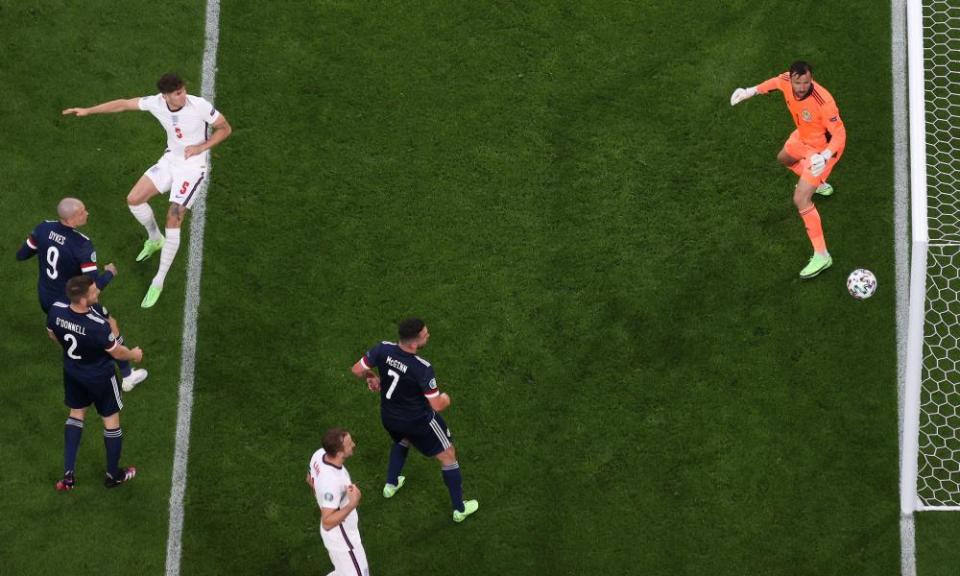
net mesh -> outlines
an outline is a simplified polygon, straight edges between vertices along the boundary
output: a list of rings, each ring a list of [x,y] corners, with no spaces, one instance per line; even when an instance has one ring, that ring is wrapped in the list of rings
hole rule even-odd
[[[923,0],[925,117],[927,145],[927,191],[929,238],[924,336],[924,362],[921,392],[918,495],[925,507],[960,506],[960,341],[960,192],[960,0],[939,1]]]
[[[947,506],[960,506],[960,341],[960,252],[955,245],[930,246],[928,255],[927,297],[924,342],[924,370],[921,394],[919,453],[918,495],[926,507]]]
[[[924,49],[928,192],[928,222],[931,243],[960,243],[960,133],[960,1],[926,1],[924,7]]]

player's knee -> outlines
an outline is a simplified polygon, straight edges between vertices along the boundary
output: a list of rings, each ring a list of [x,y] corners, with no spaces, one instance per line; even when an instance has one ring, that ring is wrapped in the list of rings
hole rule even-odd
[[[811,190],[807,190],[807,186],[804,186],[804,183],[800,183],[794,193],[793,200],[796,207],[800,210],[808,208],[812,201],[813,191]]]
[[[133,206],[139,205],[148,202],[151,197],[160,192],[152,181],[145,175],[140,178],[127,195],[127,201],[128,205]]]
[[[446,449],[437,455],[437,459],[444,465],[451,464],[456,461],[456,455],[454,446],[451,446]]]
[[[168,211],[166,224],[168,228],[178,228],[181,226],[186,210],[186,208],[178,204],[171,204]]]

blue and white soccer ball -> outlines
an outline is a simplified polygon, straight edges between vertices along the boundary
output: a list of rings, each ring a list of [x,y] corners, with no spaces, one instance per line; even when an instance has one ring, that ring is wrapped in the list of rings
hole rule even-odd
[[[871,297],[875,292],[877,288],[877,280],[875,276],[871,271],[864,269],[856,269],[848,275],[847,284],[848,291],[852,297],[858,300],[863,300]]]

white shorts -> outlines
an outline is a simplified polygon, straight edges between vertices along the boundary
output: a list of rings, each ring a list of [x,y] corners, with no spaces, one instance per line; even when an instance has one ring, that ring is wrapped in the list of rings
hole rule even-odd
[[[172,160],[171,153],[167,152],[158,161],[144,173],[153,183],[160,193],[171,192],[170,201],[190,209],[199,194],[201,186],[205,178],[206,165],[180,162]]]
[[[328,550],[329,557],[334,566],[334,571],[327,576],[369,576],[370,573],[364,549],[361,543],[350,551],[334,551]]]

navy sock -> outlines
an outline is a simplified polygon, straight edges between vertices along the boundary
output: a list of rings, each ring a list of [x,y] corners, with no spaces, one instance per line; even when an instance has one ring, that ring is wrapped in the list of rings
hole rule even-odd
[[[120,371],[121,377],[124,378],[128,377],[132,371],[132,367],[130,362],[128,361],[115,360],[115,362]]]
[[[398,483],[398,477],[404,465],[409,449],[408,445],[406,441],[393,444],[390,454],[387,476],[387,483],[396,486]]]
[[[80,443],[84,424],[82,420],[68,417],[65,424],[64,433],[65,442],[64,459],[64,473],[71,472],[75,469],[75,464]]]
[[[120,372],[122,378],[126,378],[130,375],[132,371],[132,367],[130,362],[121,360],[114,360]],[[121,334],[116,339],[119,344],[123,345],[123,338]]]
[[[458,462],[454,462],[453,464],[442,467],[442,475],[449,492],[453,508],[458,511],[463,512],[464,508],[462,493],[462,477]]]
[[[113,478],[117,478],[119,473],[119,463],[121,454],[122,442],[122,429],[119,427],[115,429],[104,429],[103,435],[107,461],[107,470]]]

